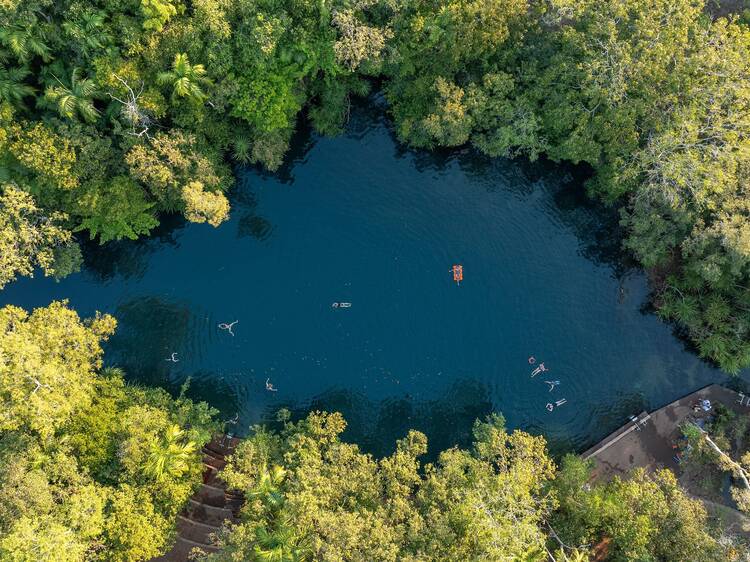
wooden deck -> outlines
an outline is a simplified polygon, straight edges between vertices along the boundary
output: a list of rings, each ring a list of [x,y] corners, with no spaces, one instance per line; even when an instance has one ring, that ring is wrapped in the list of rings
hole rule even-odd
[[[582,454],[582,458],[594,460],[595,465],[593,477],[598,480],[608,480],[617,475],[622,476],[634,468],[642,467],[649,471],[668,467],[677,473],[678,463],[675,459],[676,452],[673,446],[681,435],[680,425],[689,419],[705,417],[713,412],[694,411],[694,405],[701,400],[708,399],[713,405],[720,404],[743,415],[750,415],[750,407],[746,406],[747,399],[740,405],[740,394],[713,383],[650,413],[642,412],[636,416],[637,423],[630,421]]]

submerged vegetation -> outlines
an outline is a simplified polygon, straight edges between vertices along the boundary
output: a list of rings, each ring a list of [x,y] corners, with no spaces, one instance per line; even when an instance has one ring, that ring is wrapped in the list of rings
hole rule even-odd
[[[747,218],[750,34],[743,20],[712,16],[702,0],[506,0],[498,3],[477,0],[127,0],[112,2],[8,0],[0,4],[0,254],[0,286],[41,266],[46,274],[65,275],[81,262],[71,232],[84,231],[101,242],[145,235],[158,224],[159,212],[182,212],[188,220],[218,225],[229,216],[225,191],[232,181],[229,163],[255,163],[272,170],[280,166],[301,111],[321,134],[340,133],[348,117],[351,95],[365,95],[376,82],[387,94],[399,139],[416,148],[470,144],[489,156],[547,158],[588,164],[595,172],[587,187],[591,194],[621,209],[627,247],[653,275],[655,303],[662,317],[674,321],[703,355],[732,373],[750,364],[750,235]]]

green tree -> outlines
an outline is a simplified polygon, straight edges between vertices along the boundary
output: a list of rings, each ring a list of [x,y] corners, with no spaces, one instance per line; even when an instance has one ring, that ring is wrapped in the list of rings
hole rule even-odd
[[[33,95],[36,90],[24,80],[29,76],[30,72],[27,67],[16,67],[4,68],[0,67],[0,102],[7,102],[18,108],[24,108],[24,99]]]
[[[241,486],[247,497],[241,523],[223,536],[223,551],[207,558],[211,560],[344,560],[421,561],[490,559],[495,560],[516,560],[533,547],[542,548],[546,540],[541,524],[555,504],[545,486],[554,475],[554,466],[546,454],[544,440],[521,432],[506,433],[502,417],[496,416],[475,425],[475,447],[470,451],[454,449],[442,453],[437,463],[422,467],[417,459],[428,450],[425,436],[413,431],[397,443],[395,453],[379,461],[338,439],[346,424],[340,415],[315,412],[296,424],[287,422],[281,435],[260,428],[235,451],[223,475],[231,485]]]
[[[180,98],[185,98],[194,103],[200,104],[207,99],[207,95],[204,93],[203,88],[210,86],[211,82],[206,76],[206,70],[202,64],[197,64],[193,65],[189,61],[187,54],[183,53],[176,54],[170,70],[161,73],[157,76],[157,80],[160,85],[169,85],[172,89],[171,95],[174,102]]]
[[[3,406],[0,415],[0,431],[21,430],[49,437],[78,410],[88,405],[91,401],[96,369],[100,366],[102,353],[100,342],[107,339],[114,331],[115,321],[110,315],[98,316],[87,324],[82,323],[77,314],[68,308],[65,302],[54,302],[49,307],[37,309],[30,315],[18,307],[8,306],[0,310],[0,349],[5,359],[0,366],[0,400]]]
[[[100,114],[93,103],[98,94],[98,89],[94,81],[88,78],[80,78],[81,69],[74,68],[67,83],[63,83],[54,73],[52,77],[56,83],[48,86],[45,91],[45,102],[55,107],[61,116],[70,119],[80,118],[86,122],[94,122]]]
[[[624,479],[617,477],[609,483],[586,485],[590,475],[590,466],[576,456],[568,455],[563,461],[559,476],[555,481],[560,507],[552,518],[552,525],[566,544],[591,544],[605,538],[609,540],[609,561],[644,560],[680,561],[684,560],[709,561],[725,560],[725,550],[707,531],[708,523],[706,511],[700,501],[689,498],[679,486],[673,472],[665,470],[649,475],[640,468]]]
[[[153,210],[155,203],[147,200],[143,189],[130,177],[123,175],[103,180],[103,183],[86,184],[84,193],[79,196],[77,214],[82,218],[77,230],[88,230],[92,239],[98,235],[101,244],[122,238],[135,239],[141,235],[148,234],[158,223]]]
[[[100,371],[102,350],[99,342],[113,332],[115,320],[107,315],[83,321],[62,302],[28,313],[11,305],[0,309],[0,481],[0,559],[42,562],[101,560],[136,561],[147,560],[165,552],[173,536],[177,516],[201,479],[201,458],[194,443],[203,442],[217,430],[212,409],[187,400],[183,394],[174,400],[166,391],[125,385],[121,372],[113,368]]]
[[[191,441],[185,441],[185,431],[181,429],[179,425],[174,424],[169,426],[161,440],[151,444],[151,448],[143,470],[145,475],[153,478],[158,482],[162,482],[169,478],[179,478],[189,470],[190,460],[194,457],[197,450],[196,444]]]
[[[144,17],[143,26],[145,30],[161,31],[166,23],[179,13],[185,9],[180,1],[173,2],[166,0],[140,0],[141,11]]]
[[[46,216],[44,212],[37,207],[32,196],[11,184],[0,185],[0,289],[19,275],[32,276],[36,267],[40,267],[46,275],[52,275],[58,278],[78,269],[80,252],[72,237],[71,233],[62,226],[67,218],[63,213],[56,212]],[[66,261],[65,256],[72,252],[72,259]]]

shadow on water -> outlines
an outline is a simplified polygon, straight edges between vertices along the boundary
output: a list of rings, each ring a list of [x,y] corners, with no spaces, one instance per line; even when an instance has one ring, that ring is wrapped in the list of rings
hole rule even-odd
[[[175,371],[170,367],[180,364],[167,361],[171,353],[182,350],[190,335],[191,321],[192,314],[189,305],[168,302],[157,297],[149,296],[132,300],[118,306],[114,314],[118,322],[118,329],[106,346],[107,355],[119,366],[140,383],[164,386],[173,390],[183,381],[175,382],[170,374]]]
[[[237,222],[237,238],[244,238],[249,237],[254,238],[259,241],[267,240],[273,233],[273,226],[270,221],[256,212],[258,205],[257,196],[253,190],[247,174],[242,174],[236,173],[237,180],[235,185],[230,194],[230,199],[232,214],[240,216]]]
[[[623,247],[625,233],[620,224],[619,212],[615,206],[608,206],[591,198],[584,187],[586,181],[592,177],[593,169],[583,164],[577,165],[553,162],[543,157],[534,162],[522,157],[511,159],[487,156],[471,146],[452,148],[437,147],[429,150],[411,148],[399,142],[392,123],[387,116],[387,104],[381,95],[372,96],[373,103],[357,108],[356,119],[352,119],[353,132],[347,129],[347,135],[359,139],[373,128],[386,126],[393,141],[397,158],[411,158],[415,169],[422,173],[430,171],[438,173],[445,172],[455,164],[471,179],[473,184],[482,185],[488,192],[509,191],[520,197],[530,197],[537,188],[547,190],[555,204],[554,213],[560,221],[571,229],[580,241],[582,255],[594,263],[611,267],[615,278],[620,279],[639,267],[633,258]]]
[[[99,282],[106,282],[118,276],[137,279],[143,276],[148,268],[149,256],[154,252],[162,250],[164,246],[177,246],[177,234],[184,228],[187,222],[182,216],[175,214],[161,215],[159,226],[152,231],[149,237],[142,237],[134,241],[130,240],[112,241],[102,245],[92,240],[86,240],[82,236],[80,241],[82,248],[84,260],[83,270]]]

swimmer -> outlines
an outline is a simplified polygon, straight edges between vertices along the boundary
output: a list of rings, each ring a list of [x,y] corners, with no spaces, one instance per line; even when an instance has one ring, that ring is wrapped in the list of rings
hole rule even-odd
[[[278,389],[274,388],[272,383],[270,383],[270,379],[268,377],[265,384],[266,386],[266,390],[274,392],[278,391],[276,390]]]
[[[560,381],[559,380],[555,381],[546,381],[544,382],[550,386],[549,391],[551,392],[554,388],[556,386],[560,384]]]
[[[232,330],[233,326],[238,323],[238,320],[235,321],[228,324],[226,323],[221,323],[218,325],[219,329],[226,330],[233,336],[235,335]]]
[[[531,376],[532,378],[542,372],[548,371],[547,370],[543,363],[541,363],[537,368],[532,371]]]
[[[528,359],[528,363],[531,365],[535,364],[536,362],[536,358],[534,356],[530,356]]]
[[[173,354],[172,352],[170,358],[165,359],[166,361],[175,363],[179,361],[180,360],[176,358],[177,354],[175,351]]]

